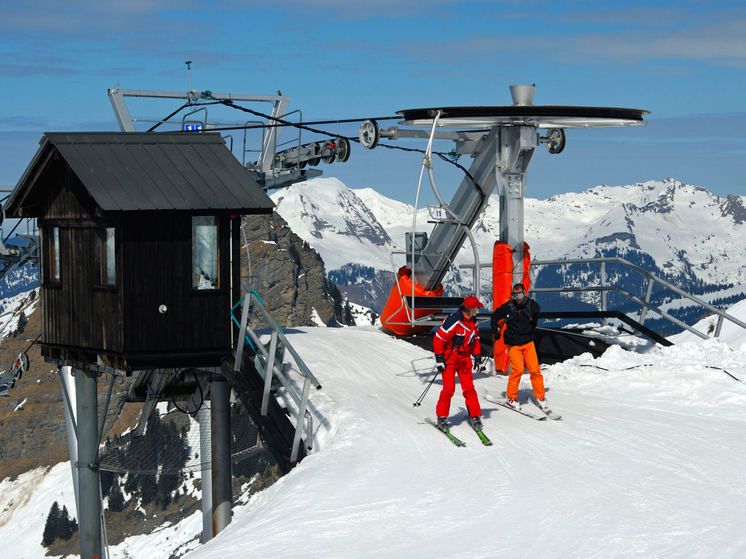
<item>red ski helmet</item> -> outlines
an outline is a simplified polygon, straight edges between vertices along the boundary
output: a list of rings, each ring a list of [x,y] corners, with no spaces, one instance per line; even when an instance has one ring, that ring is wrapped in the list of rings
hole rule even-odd
[[[484,306],[475,296],[469,296],[464,299],[463,307],[467,309],[478,308],[483,308]]]

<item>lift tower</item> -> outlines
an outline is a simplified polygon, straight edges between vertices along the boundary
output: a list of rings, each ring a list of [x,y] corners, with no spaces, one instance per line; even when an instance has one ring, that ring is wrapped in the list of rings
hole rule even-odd
[[[649,111],[622,108],[562,106],[537,106],[532,104],[535,87],[531,86],[511,86],[513,106],[443,107],[397,111],[403,118],[402,125],[430,130],[391,128],[382,132],[374,121],[366,121],[360,127],[360,143],[369,150],[375,147],[380,139],[427,138],[429,142],[423,161],[439,205],[430,211],[437,220],[428,240],[417,243],[415,223],[412,230],[408,261],[414,283],[430,293],[439,286],[475,223],[486,207],[496,186],[500,197],[499,214],[499,241],[512,247],[514,263],[522,262],[524,241],[524,201],[528,168],[538,144],[545,144],[549,153],[558,154],[564,149],[566,141],[565,129],[622,127],[646,124],[643,118]],[[449,204],[444,201],[437,188],[432,166],[432,144],[434,139],[447,139],[455,142],[454,154],[470,156],[474,161]],[[522,267],[514,265],[514,283],[521,281]],[[383,325],[399,321],[391,316],[381,316]],[[414,312],[407,314],[411,327],[415,327],[416,319]]]

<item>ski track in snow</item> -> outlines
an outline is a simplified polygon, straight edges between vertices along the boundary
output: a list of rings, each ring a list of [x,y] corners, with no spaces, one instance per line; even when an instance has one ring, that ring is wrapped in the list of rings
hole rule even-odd
[[[245,552],[253,556],[356,557],[400,556],[429,557],[530,557],[548,555],[563,557],[737,557],[746,552],[743,475],[746,446],[743,442],[745,387],[718,371],[702,368],[711,359],[720,359],[730,351],[717,342],[689,344],[639,356],[614,347],[596,362],[587,355],[544,369],[552,408],[565,417],[562,421],[536,422],[482,400],[485,429],[495,446],[483,447],[467,423],[463,398],[458,389],[451,407],[452,432],[468,445],[459,449],[422,420],[433,415],[440,385],[437,381],[419,409],[411,406],[430,378],[434,363],[430,354],[368,327],[297,334],[290,338],[325,387],[313,396],[315,420],[328,421],[318,429],[318,449],[288,475],[237,512],[233,523],[220,537],[190,554],[190,558],[217,558]],[[475,382],[480,395],[504,393],[506,378],[480,375]],[[731,352],[732,368],[743,374],[743,352]],[[526,399],[531,392],[526,378],[519,397]],[[583,364],[596,364],[611,371],[598,370]]]
[[[463,398],[458,387],[450,408],[454,434],[468,445],[459,449],[423,420],[433,416],[441,384],[436,380],[420,408],[412,405],[432,377],[435,363],[432,354],[371,327],[294,329],[287,336],[324,387],[311,395],[310,411],[314,416],[314,451],[289,474],[235,509],[232,524],[204,547],[195,543],[201,526],[200,514],[111,548],[111,558],[140,557],[167,559],[173,550],[197,548],[185,555],[190,559],[303,557],[309,558],[388,557],[621,557],[738,558],[746,556],[745,423],[746,383],[735,380],[712,365],[746,380],[746,344],[736,351],[715,340],[691,342],[635,354],[614,346],[596,360],[587,354],[543,369],[551,407],[564,417],[561,421],[534,421],[484,400],[484,393],[503,396],[507,379],[482,373],[475,380],[483,411],[485,431],[495,444],[485,448],[467,422]],[[18,482],[2,481],[0,540],[22,542],[7,546],[3,557],[31,559],[45,556],[40,541],[46,515],[54,499],[74,510],[68,462],[36,476],[33,486],[24,488],[24,503],[7,509]],[[519,397],[525,401],[530,395],[530,383],[524,377]]]

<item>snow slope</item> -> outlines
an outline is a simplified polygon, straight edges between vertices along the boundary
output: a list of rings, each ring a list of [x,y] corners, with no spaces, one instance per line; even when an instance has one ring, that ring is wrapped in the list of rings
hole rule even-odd
[[[433,414],[439,383],[429,393],[420,409],[412,406],[432,374],[434,361],[428,352],[389,337],[374,327],[338,329],[306,329],[289,337],[323,384],[323,390],[313,395],[313,410],[318,428],[316,450],[288,475],[235,511],[232,525],[211,542],[187,555],[192,559],[235,557],[536,557],[746,557],[746,486],[744,482],[746,384],[708,365],[720,366],[739,379],[746,379],[746,345],[735,351],[716,341],[694,342],[637,355],[614,346],[596,361],[587,355],[544,369],[552,408],[565,416],[561,422],[537,422],[482,400],[485,428],[495,446],[483,447],[464,422],[463,398],[457,393],[451,407],[454,432],[468,444],[458,449],[422,419]],[[476,382],[479,393],[503,394],[506,380],[482,375]],[[525,380],[520,397],[530,394]]]
[[[320,253],[328,270],[338,268],[349,262],[358,262],[377,268],[390,268],[389,254],[395,248],[392,240],[367,207],[355,193],[335,178],[324,178],[291,186],[277,191],[271,196],[277,207],[277,211],[296,233]]]
[[[724,329],[724,341],[692,341],[635,354],[614,346],[598,359],[585,355],[544,369],[550,404],[564,419],[558,422],[537,422],[484,401],[483,394],[503,395],[507,379],[483,374],[476,379],[486,429],[495,446],[483,447],[465,422],[462,394],[455,395],[450,409],[455,432],[468,446],[458,449],[422,419],[433,414],[440,386],[437,381],[419,409],[412,406],[431,378],[435,362],[431,354],[370,327],[293,329],[287,335],[324,387],[312,394],[311,407],[316,427],[315,451],[276,484],[234,509],[233,523],[215,539],[187,554],[190,559],[237,557],[429,557],[595,557],[738,558],[746,556],[746,488],[743,465],[746,461],[746,347]],[[69,463],[56,466],[45,478],[40,471],[29,472],[28,484],[0,482],[0,538],[7,559],[42,557],[41,536],[46,515],[54,499],[73,510]],[[190,549],[200,529],[198,515],[111,549],[111,558],[142,557],[168,559],[172,551]],[[746,305],[733,307],[733,314],[744,320]],[[525,400],[531,392],[525,379],[519,396]]]
[[[746,343],[746,330],[728,320],[724,320],[721,331],[720,340],[733,349],[739,348]],[[693,325],[693,328],[706,334],[712,329],[716,327],[718,319],[717,315],[715,315],[705,318]],[[684,331],[668,338],[675,344],[680,344],[686,342],[691,342],[701,339],[690,331]],[[746,316],[746,299],[728,308],[728,314],[743,321]]]
[[[66,507],[71,517],[77,517],[70,462],[57,464],[52,469],[38,468],[22,474],[18,479],[12,482],[7,478],[0,483],[0,539],[3,557],[7,559],[20,559],[43,558],[46,550],[42,546],[42,540],[45,523],[52,504],[57,501],[60,509]]]

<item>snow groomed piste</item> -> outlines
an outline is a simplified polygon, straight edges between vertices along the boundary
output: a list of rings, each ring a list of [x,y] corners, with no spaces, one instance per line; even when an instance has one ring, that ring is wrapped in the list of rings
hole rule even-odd
[[[563,421],[534,421],[486,401],[484,394],[503,395],[506,379],[485,374],[474,379],[484,411],[484,427],[494,446],[482,447],[466,420],[462,402],[454,397],[450,431],[467,446],[459,449],[423,420],[433,411],[438,392],[430,393],[419,409],[410,405],[434,372],[433,354],[385,335],[372,326],[340,329],[300,329],[289,337],[313,369],[324,372],[324,389],[314,401],[317,450],[278,482],[235,511],[234,522],[220,537],[188,555],[190,559],[220,558],[242,554],[257,556],[350,557],[739,557],[746,549],[743,533],[746,504],[743,476],[746,384],[708,366],[715,361],[736,377],[746,378],[746,346],[732,351],[716,340],[689,342],[636,354],[614,346],[596,360],[587,355],[544,368],[550,406],[563,415]],[[528,389],[519,394],[525,402]]]

